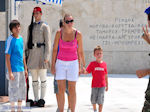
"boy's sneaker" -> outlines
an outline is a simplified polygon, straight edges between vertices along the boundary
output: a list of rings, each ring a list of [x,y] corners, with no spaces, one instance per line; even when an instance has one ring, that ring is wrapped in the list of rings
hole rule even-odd
[[[71,112],[71,109],[69,108],[68,107],[67,112]]]
[[[94,110],[94,112],[97,112],[97,110]]]

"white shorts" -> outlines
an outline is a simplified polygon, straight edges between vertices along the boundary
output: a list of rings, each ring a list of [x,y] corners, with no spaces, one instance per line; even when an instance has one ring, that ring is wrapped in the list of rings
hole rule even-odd
[[[78,60],[68,61],[64,61],[57,59],[55,69],[56,67],[56,75],[55,79],[58,80],[64,80],[73,81],[77,81],[78,80],[79,72],[79,65]]]

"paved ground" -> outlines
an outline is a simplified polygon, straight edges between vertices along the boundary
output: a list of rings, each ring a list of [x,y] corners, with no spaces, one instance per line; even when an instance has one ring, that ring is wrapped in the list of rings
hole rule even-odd
[[[143,79],[138,79],[134,74],[132,75],[111,75],[110,73],[109,78],[109,90],[105,95],[105,101],[104,105],[103,112],[141,112],[144,100],[144,93],[146,89],[148,81],[148,77],[142,78]],[[91,85],[91,77],[80,77],[77,83],[77,101],[76,112],[93,112],[92,109],[91,102],[90,104]],[[32,109],[25,107],[25,103],[23,103],[24,107],[24,111],[39,112],[55,112],[57,108],[57,105],[55,96],[53,88],[53,78],[52,76],[48,76],[48,87],[46,95],[46,107],[42,108],[32,108]],[[1,102],[0,107],[0,112],[5,111],[7,112],[8,110],[9,103],[6,103],[2,104]],[[32,87],[30,89],[30,98],[33,98]],[[67,101],[66,99],[65,110],[66,112],[67,106]],[[31,82],[31,76],[30,78],[30,84]]]

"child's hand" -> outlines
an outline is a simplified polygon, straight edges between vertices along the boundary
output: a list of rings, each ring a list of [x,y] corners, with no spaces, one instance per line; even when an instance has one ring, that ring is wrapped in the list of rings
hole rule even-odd
[[[83,67],[83,73],[86,74],[86,69],[87,68]]]
[[[108,86],[106,86],[105,91],[108,91]]]
[[[15,79],[13,73],[10,73],[9,75],[9,79],[12,80],[14,80]]]
[[[81,66],[79,69],[79,74],[86,74],[86,68],[84,66],[81,70]]]
[[[85,67],[83,67],[82,70],[83,73],[81,74],[88,74],[88,72],[87,72]]]
[[[28,72],[29,71],[25,70],[25,76],[26,80],[28,77]]]

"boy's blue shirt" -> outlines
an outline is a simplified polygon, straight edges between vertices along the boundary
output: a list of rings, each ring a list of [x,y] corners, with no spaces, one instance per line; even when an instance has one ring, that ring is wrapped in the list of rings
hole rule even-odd
[[[23,38],[19,35],[19,38],[16,38],[11,35],[10,35],[6,41],[5,46],[5,54],[9,54],[10,56],[10,60],[12,72],[20,72],[24,71],[23,55],[23,46],[24,46],[23,42]]]

